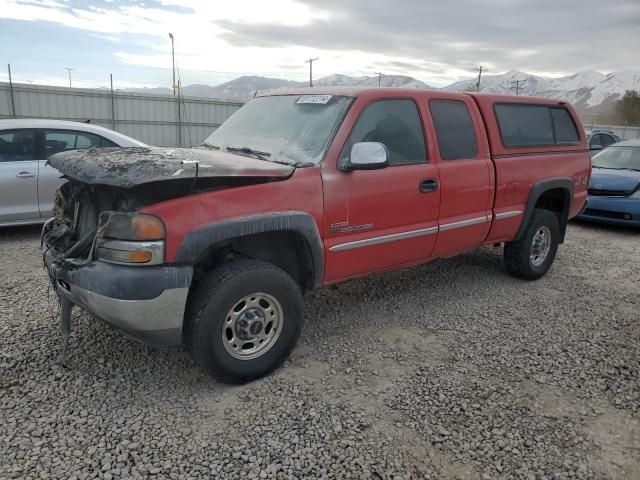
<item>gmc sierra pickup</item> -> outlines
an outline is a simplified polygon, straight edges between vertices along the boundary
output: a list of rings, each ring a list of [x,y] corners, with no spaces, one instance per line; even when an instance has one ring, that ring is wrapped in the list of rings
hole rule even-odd
[[[57,154],[49,162],[69,180],[58,189],[54,217],[42,229],[42,251],[50,278],[59,297],[63,338],[69,340],[71,309],[76,305],[123,332],[147,343],[185,345],[197,363],[223,382],[245,382],[267,374],[279,366],[294,348],[303,324],[303,294],[316,287],[451,256],[484,245],[504,245],[505,270],[519,278],[533,281],[547,273],[565,236],[567,222],[584,208],[591,169],[585,133],[571,105],[550,99],[408,89],[360,88],[320,88],[264,93],[249,101],[197,148],[103,148]]]

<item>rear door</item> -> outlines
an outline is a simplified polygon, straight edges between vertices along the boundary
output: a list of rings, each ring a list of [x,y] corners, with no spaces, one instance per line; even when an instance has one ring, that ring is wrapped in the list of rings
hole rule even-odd
[[[493,165],[489,156],[489,149],[480,115],[472,99],[464,95],[433,94],[428,100],[428,106],[435,134],[440,187],[439,233],[433,256],[448,256],[480,245],[486,238],[491,225],[494,188],[494,178]]]
[[[323,183],[325,203],[325,242],[327,252],[325,280],[329,282],[418,262],[428,258],[433,250],[437,235],[437,221],[439,200],[437,167],[429,161],[420,109],[416,100],[405,98],[389,98],[379,99],[363,96],[358,98],[350,114],[359,115],[338,157],[349,156],[351,146],[358,142],[381,142],[389,150],[389,167],[377,170],[356,170],[349,172],[337,171],[333,162],[323,167]]]
[[[39,218],[37,191],[37,184],[38,162],[34,159],[35,141],[35,131],[32,129],[0,130],[0,222],[28,221]]]
[[[38,191],[39,213],[42,218],[47,218],[52,216],[53,205],[55,196],[55,191],[65,180],[61,178],[61,173],[49,165],[47,165],[47,160],[50,156],[64,151],[93,148],[112,146],[117,146],[112,142],[92,133],[69,130],[64,130],[46,129],[41,131],[44,136],[44,152],[38,162]]]

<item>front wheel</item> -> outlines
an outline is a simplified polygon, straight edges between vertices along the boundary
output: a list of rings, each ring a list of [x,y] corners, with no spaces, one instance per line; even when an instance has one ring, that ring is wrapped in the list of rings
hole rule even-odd
[[[194,360],[216,379],[226,383],[243,383],[266,375],[282,364],[295,346],[303,325],[303,301],[300,288],[286,272],[270,264],[255,260],[237,260],[224,265],[208,274],[196,288],[189,306],[187,340]]]
[[[527,280],[534,280],[543,276],[550,268],[555,258],[559,244],[560,232],[558,218],[552,211],[541,209],[535,209],[524,233],[519,240],[506,243],[504,249],[504,257],[507,271],[514,276]]]

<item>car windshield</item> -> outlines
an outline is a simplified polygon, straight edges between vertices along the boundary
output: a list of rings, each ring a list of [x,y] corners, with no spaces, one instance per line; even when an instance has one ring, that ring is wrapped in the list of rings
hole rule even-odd
[[[351,97],[326,95],[280,95],[255,98],[238,110],[204,141],[203,147],[224,150],[241,155],[253,156],[262,160],[304,166],[310,166],[319,163],[322,159],[334,132],[351,102]]]
[[[593,157],[592,161],[593,167],[612,169],[619,169],[640,170],[640,147],[610,146]]]

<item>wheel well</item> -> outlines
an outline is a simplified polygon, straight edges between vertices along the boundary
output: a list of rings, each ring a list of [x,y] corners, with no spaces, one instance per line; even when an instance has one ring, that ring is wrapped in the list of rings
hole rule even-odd
[[[270,231],[228,239],[213,245],[206,249],[194,263],[195,270],[194,280],[222,264],[238,258],[248,258],[260,260],[273,264],[288,273],[300,287],[303,293],[314,287],[314,267],[311,249],[305,237],[301,234],[294,231]]]
[[[553,188],[543,192],[538,198],[534,207],[535,208],[549,210],[557,215],[560,228],[560,241],[563,243],[567,225],[571,199],[571,194],[566,188]]]

